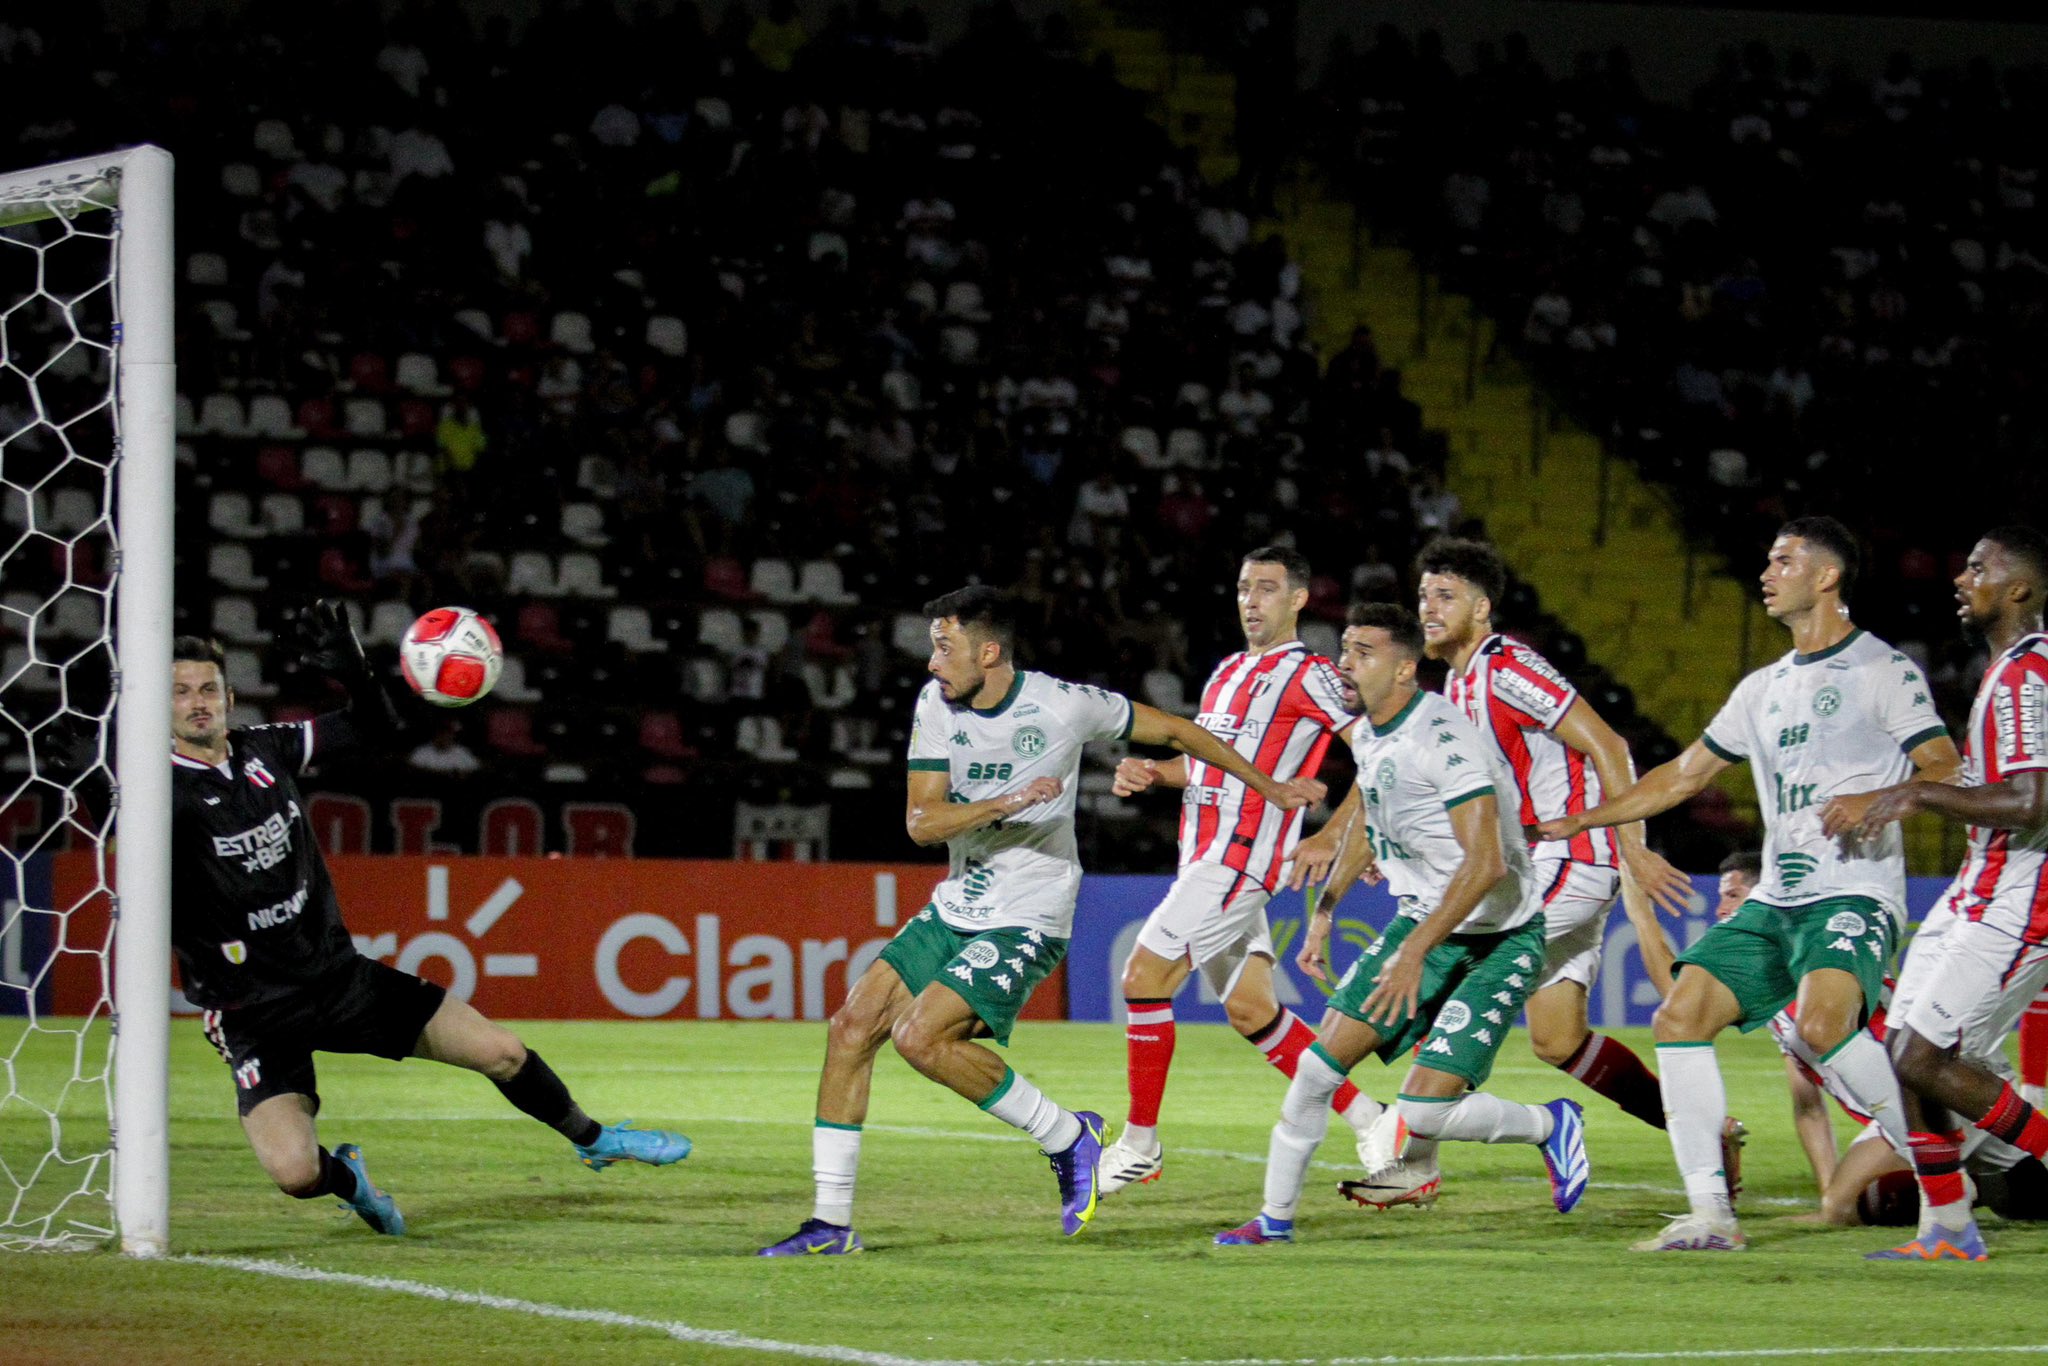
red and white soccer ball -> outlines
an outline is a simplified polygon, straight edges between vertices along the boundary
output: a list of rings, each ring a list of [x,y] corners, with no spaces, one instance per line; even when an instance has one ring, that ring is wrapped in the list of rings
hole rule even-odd
[[[441,606],[420,616],[406,632],[399,650],[401,670],[407,683],[424,699],[440,707],[467,706],[489,693],[498,681],[503,665],[503,647],[492,625],[470,608]]]

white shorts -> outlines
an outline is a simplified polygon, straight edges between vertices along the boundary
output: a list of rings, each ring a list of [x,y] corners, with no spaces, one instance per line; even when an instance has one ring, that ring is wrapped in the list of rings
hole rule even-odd
[[[1619,893],[1619,871],[1564,859],[1547,859],[1535,864],[1535,884],[1542,889],[1547,948],[1545,972],[1534,990],[1538,991],[1560,982],[1575,982],[1589,991],[1597,979],[1608,916]]]
[[[1889,1018],[1939,1048],[1955,1047],[1962,1058],[2002,1073],[2004,1040],[2048,980],[2048,946],[2031,945],[1992,925],[1936,910],[1913,940],[1900,974]]]
[[[1258,880],[1219,864],[1201,863],[1183,867],[1164,898],[1148,916],[1138,935],[1137,945],[1167,960],[1185,959],[1201,970],[1219,999],[1227,999],[1248,956],[1259,954],[1271,960],[1274,954],[1265,908],[1271,895]]]

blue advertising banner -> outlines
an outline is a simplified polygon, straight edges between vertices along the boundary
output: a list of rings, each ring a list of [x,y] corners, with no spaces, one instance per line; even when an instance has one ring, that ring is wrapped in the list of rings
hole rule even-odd
[[[1145,917],[1165,894],[1173,879],[1162,875],[1090,875],[1083,878],[1067,961],[1069,1018],[1076,1021],[1122,1022],[1121,972]],[[1590,1021],[1596,1028],[1649,1024],[1659,999],[1643,968],[1635,932],[1617,905],[1608,922],[1602,971],[1589,1002]],[[1321,1015],[1328,993],[1293,964],[1307,916],[1301,894],[1283,891],[1267,907],[1279,968],[1275,983],[1281,1000],[1313,1025]],[[1339,975],[1393,916],[1393,900],[1383,885],[1353,890],[1337,910],[1331,952],[1333,968]],[[1663,918],[1667,933],[1683,949],[1706,932],[1717,891],[1716,877],[1697,876],[1693,911],[1681,921]],[[1200,974],[1193,973],[1174,1004],[1177,1020],[1225,1023],[1224,1009]],[[1908,879],[1908,915],[1916,923],[1949,884],[1947,878]]]
[[[0,1015],[42,1015],[51,1010],[51,974],[45,969],[55,950],[59,916],[52,913],[51,858],[40,852],[16,864],[19,878],[0,878]]]

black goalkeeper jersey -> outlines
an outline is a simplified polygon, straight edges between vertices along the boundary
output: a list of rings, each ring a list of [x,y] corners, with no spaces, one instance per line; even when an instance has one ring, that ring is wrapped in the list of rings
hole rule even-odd
[[[213,1009],[236,1008],[287,997],[355,956],[322,855],[314,840],[294,778],[315,755],[347,749],[354,731],[344,712],[297,723],[231,729],[227,764],[220,769],[173,752],[172,936],[186,995],[194,1004]]]

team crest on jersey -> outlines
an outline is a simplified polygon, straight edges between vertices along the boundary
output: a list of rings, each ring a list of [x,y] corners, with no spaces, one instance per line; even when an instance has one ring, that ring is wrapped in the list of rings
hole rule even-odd
[[[1848,936],[1860,936],[1866,931],[1867,923],[1860,914],[1850,911],[1844,911],[1832,915],[1826,923],[1826,931],[1833,934]]]
[[[1013,750],[1020,756],[1029,759],[1042,755],[1048,747],[1048,741],[1044,731],[1034,726],[1024,726],[1014,733],[1012,741]]]
[[[959,957],[974,969],[986,969],[994,967],[1000,959],[1001,955],[1000,951],[994,943],[984,940],[979,940],[968,944]]]
[[[1470,1023],[1472,1014],[1470,1007],[1465,1002],[1453,1000],[1445,1005],[1435,1020],[1436,1029],[1446,1032],[1456,1032],[1462,1030]]]
[[[1824,717],[1833,716],[1842,706],[1842,695],[1839,689],[1831,685],[1822,688],[1813,697],[1812,706],[1815,714]]]
[[[235,940],[223,942],[220,947],[224,957],[232,964],[240,965],[246,962],[247,956],[245,941]]]
[[[245,773],[251,783],[260,788],[269,788],[275,785],[277,779],[267,770],[260,758],[252,757],[245,762]]]
[[[1384,759],[1379,765],[1375,774],[1375,785],[1383,792],[1390,792],[1395,783],[1397,775],[1395,765],[1391,759]]]

